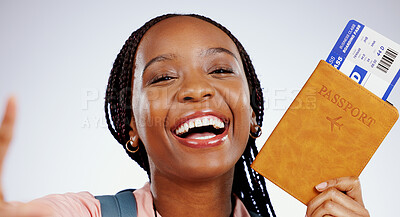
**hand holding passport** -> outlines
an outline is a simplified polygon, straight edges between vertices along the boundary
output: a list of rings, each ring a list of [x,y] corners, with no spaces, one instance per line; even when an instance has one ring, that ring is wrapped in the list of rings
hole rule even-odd
[[[398,112],[396,108],[385,100],[396,82],[400,74],[400,59],[392,55],[394,48],[398,49],[400,46],[396,45],[387,46],[388,41],[384,41],[385,46],[379,55],[373,56],[373,46],[378,46],[377,53],[380,49],[379,40],[369,41],[371,48],[357,49],[357,39],[367,41],[364,35],[349,42],[352,35],[363,33],[361,28],[355,33],[356,25],[351,32],[345,30],[344,34],[349,35],[346,42],[342,42],[346,36],[340,38],[336,46],[343,44],[347,47],[345,56],[343,52],[343,46],[341,53],[334,49],[328,58],[329,63],[322,60],[310,77],[288,109],[257,156],[252,166],[259,173],[303,203],[306,204],[320,193],[313,187],[320,183],[327,180],[341,177],[352,176],[358,177],[398,118]],[[343,69],[353,69],[349,72],[342,72],[337,69],[344,65]],[[361,77],[354,73],[361,72],[360,68],[365,71],[364,76]],[[350,21],[348,25],[352,26],[357,21]],[[380,93],[379,97],[372,92]],[[346,57],[350,59],[345,64]]]

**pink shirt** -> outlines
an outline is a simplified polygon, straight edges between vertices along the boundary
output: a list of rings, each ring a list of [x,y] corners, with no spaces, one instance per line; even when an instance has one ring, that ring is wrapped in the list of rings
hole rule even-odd
[[[79,193],[75,193],[57,194],[49,195],[32,201],[28,204],[37,205],[43,207],[49,208],[52,212],[52,216],[59,217],[68,217],[72,216],[87,217],[101,217],[100,203],[93,195],[88,192],[81,192]],[[150,184],[146,183],[143,187],[139,189],[134,191],[134,195],[136,199],[137,205],[137,211],[138,217],[154,217],[153,200],[152,195],[150,191]],[[236,197],[236,202],[233,217],[250,217],[249,213],[240,199]],[[162,217],[158,212],[156,217]]]

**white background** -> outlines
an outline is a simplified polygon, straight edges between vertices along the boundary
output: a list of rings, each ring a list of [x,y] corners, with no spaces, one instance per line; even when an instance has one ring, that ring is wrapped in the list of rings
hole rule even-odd
[[[400,1],[342,1],[224,1],[206,0],[193,2],[172,0],[168,1],[90,1],[0,0],[0,112],[2,112],[7,96],[14,92],[18,99],[18,117],[15,136],[7,158],[2,180],[6,199],[26,201],[51,193],[75,192],[85,190],[95,194],[113,194],[122,189],[140,187],[147,180],[146,175],[124,152],[108,131],[104,120],[103,99],[109,73],[116,55],[130,34],[152,17],[170,12],[198,13],[211,17],[231,30],[244,45],[251,57],[264,89],[266,108],[263,135],[258,142],[260,148],[282,116],[284,112],[320,60],[326,58],[349,19],[355,19],[400,44]],[[372,216],[394,216],[398,214],[400,173],[400,148],[398,144],[400,137],[400,126],[397,122],[361,175],[365,203]],[[306,207],[269,182],[268,187],[276,213],[284,217],[303,217]],[[396,107],[400,106],[400,83],[388,98]]]

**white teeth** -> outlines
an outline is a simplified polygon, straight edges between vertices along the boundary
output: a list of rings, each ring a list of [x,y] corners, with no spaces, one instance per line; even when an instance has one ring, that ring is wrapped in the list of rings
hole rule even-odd
[[[210,119],[206,118],[202,120],[202,125],[204,126],[208,126],[209,124],[209,120]]]
[[[190,128],[191,129],[195,127],[209,126],[213,126],[216,129],[224,128],[225,126],[224,122],[220,119],[214,116],[204,116],[206,117],[202,117],[188,120],[188,121],[183,124],[180,125],[175,131],[176,134],[179,135],[188,132]],[[204,139],[202,136],[201,139]],[[208,137],[210,138],[214,137],[212,136],[213,137]]]
[[[200,119],[196,119],[195,122],[195,127],[201,127],[202,125],[202,121]]]
[[[217,121],[213,123],[214,128],[218,129],[223,128],[224,128],[224,123],[218,120]]]

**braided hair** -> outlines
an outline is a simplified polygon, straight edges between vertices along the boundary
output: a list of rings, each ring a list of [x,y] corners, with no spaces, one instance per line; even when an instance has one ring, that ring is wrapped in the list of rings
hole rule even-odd
[[[256,115],[257,125],[262,126],[264,110],[262,89],[249,56],[240,42],[234,37],[230,31],[220,24],[206,17],[195,14],[166,14],[152,19],[131,34],[124,44],[113,65],[108,82],[105,99],[105,113],[108,127],[115,139],[126,149],[125,144],[130,138],[129,133],[132,129],[130,126],[130,122],[133,115],[132,104],[132,73],[134,65],[134,57],[140,41],[146,32],[157,23],[168,18],[178,16],[188,16],[197,18],[212,24],[220,29],[228,35],[235,44],[240,54],[248,84],[250,92],[251,106]],[[248,210],[255,212],[265,217],[276,216],[273,208],[266,188],[265,179],[249,167],[258,153],[254,138],[249,137],[247,145],[244,152],[236,164],[235,168],[232,192],[240,198]],[[146,150],[142,142],[139,139],[139,151],[132,153],[126,150],[126,153],[144,169],[150,178],[150,169]]]

